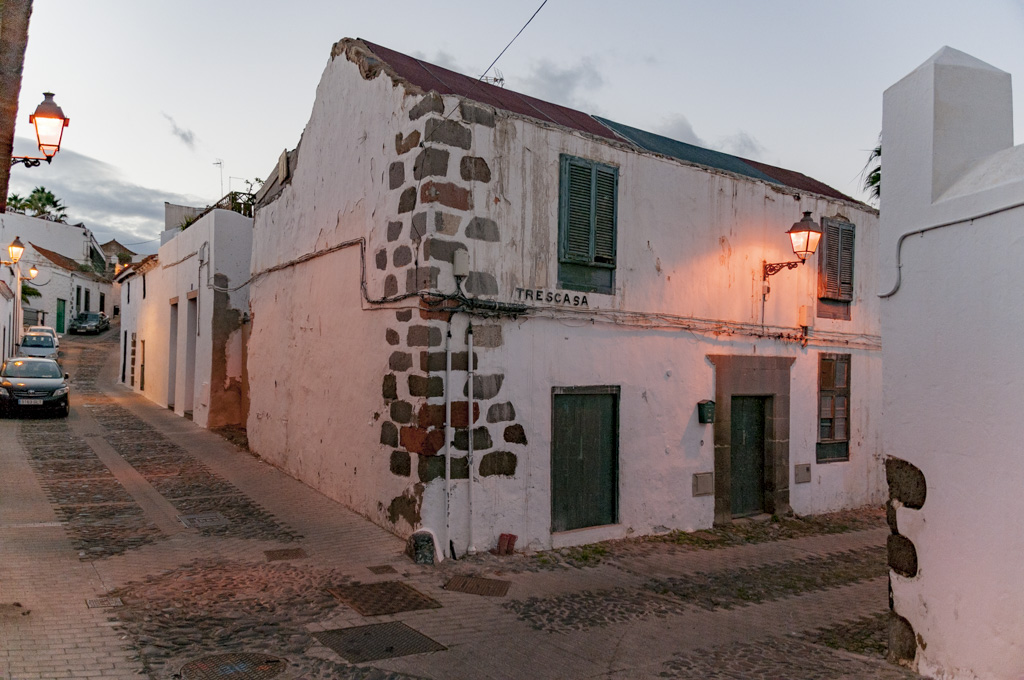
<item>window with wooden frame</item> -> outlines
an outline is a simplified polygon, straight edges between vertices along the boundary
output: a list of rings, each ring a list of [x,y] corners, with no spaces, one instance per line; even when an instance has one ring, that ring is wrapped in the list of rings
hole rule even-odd
[[[559,283],[561,288],[610,294],[614,292],[614,275],[616,263],[617,194],[618,172],[617,167],[563,154],[560,159],[559,222]]]
[[[818,298],[819,296],[818,317],[850,320],[850,304],[853,299],[855,225],[838,218],[827,218],[822,218],[822,246],[819,251]]]
[[[819,431],[815,457],[818,463],[849,460],[850,414],[850,354],[820,353],[819,358]]]

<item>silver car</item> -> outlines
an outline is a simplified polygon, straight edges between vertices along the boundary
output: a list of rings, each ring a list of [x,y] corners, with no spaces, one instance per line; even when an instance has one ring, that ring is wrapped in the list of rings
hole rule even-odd
[[[25,333],[22,337],[19,347],[19,352],[20,356],[47,358],[58,360],[58,349],[55,338],[46,333]]]
[[[55,341],[55,346],[59,349],[60,344],[58,335],[54,328],[47,326],[30,326],[24,331],[28,333],[43,333],[51,335]]]

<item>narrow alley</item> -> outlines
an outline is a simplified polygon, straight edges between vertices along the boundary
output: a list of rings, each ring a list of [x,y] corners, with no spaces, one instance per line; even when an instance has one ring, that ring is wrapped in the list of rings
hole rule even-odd
[[[884,660],[888,610],[884,515],[870,508],[823,518],[791,519],[507,557],[484,553],[434,566],[418,565],[404,555],[403,541],[227,442],[116,384],[118,328],[94,338],[63,338],[64,364],[72,379],[72,409],[69,418],[0,419],[0,677],[11,680],[62,678],[244,679],[267,678],[673,678],[910,679],[919,676]]]

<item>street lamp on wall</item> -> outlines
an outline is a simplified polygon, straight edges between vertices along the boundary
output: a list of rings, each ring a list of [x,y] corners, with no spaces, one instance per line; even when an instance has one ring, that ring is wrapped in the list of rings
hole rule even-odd
[[[811,211],[805,211],[802,219],[795,223],[787,232],[790,238],[794,252],[799,259],[794,261],[778,263],[763,262],[763,281],[767,282],[769,277],[776,274],[784,269],[793,269],[804,263],[807,258],[815,252],[822,234],[821,230],[811,217]]]
[[[13,314],[10,352],[15,354],[20,338],[22,325],[21,320],[21,296],[22,292],[21,281],[34,278],[38,274],[38,270],[34,265],[29,271],[29,277],[22,277],[19,264],[25,249],[24,245],[20,240],[17,236],[7,249],[10,261],[0,260],[0,266],[10,266],[14,268],[15,282],[15,293]]]
[[[46,92],[43,100],[37,107],[34,113],[30,115],[29,120],[34,126],[39,150],[43,153],[43,157],[11,157],[11,166],[21,163],[27,167],[38,167],[42,161],[51,162],[53,156],[59,151],[63,133],[63,129],[69,125],[69,118],[65,117],[61,108],[53,99],[54,93]]]

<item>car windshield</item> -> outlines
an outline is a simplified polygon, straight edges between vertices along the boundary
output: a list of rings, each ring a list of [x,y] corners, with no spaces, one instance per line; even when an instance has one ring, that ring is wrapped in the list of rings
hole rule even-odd
[[[49,361],[32,361],[10,360],[3,365],[0,376],[12,378],[61,378],[62,376],[59,366],[55,362]]]
[[[78,314],[77,321],[81,322],[90,321],[98,321],[100,317],[95,313],[83,313]]]
[[[54,347],[53,337],[45,335],[27,335],[22,337],[22,347],[43,348],[50,348]]]

